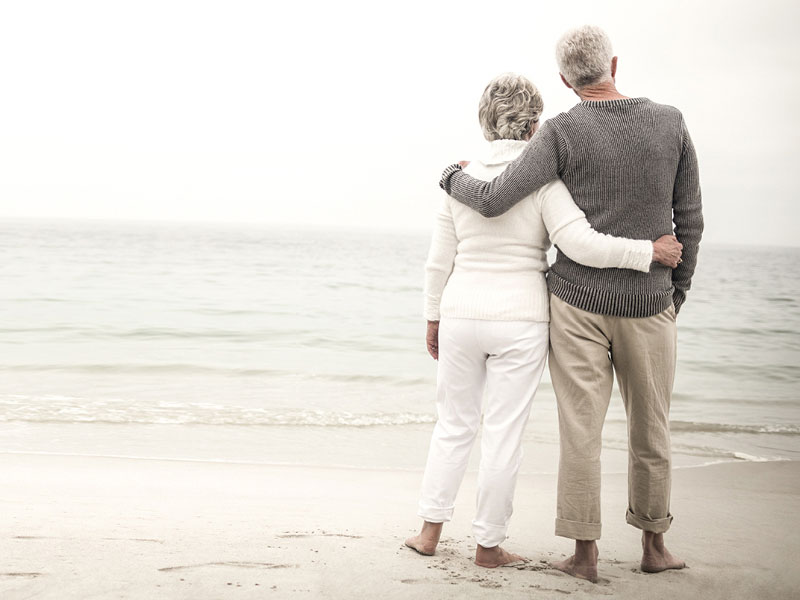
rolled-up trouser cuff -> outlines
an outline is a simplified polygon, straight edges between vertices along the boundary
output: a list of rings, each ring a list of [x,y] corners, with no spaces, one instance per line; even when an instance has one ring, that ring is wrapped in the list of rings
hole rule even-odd
[[[653,520],[640,517],[632,513],[629,508],[626,513],[626,522],[635,527],[644,531],[655,533],[665,533],[669,528],[674,517],[670,514],[665,518]]]
[[[481,522],[473,521],[473,531],[475,539],[478,544],[486,548],[491,548],[497,546],[503,542],[506,538],[507,527],[489,524]]]
[[[454,507],[444,508],[427,506],[420,503],[419,505],[418,516],[429,522],[438,523],[449,522],[452,518]]]
[[[601,536],[601,523],[590,523],[571,521],[559,518],[556,518],[555,529],[555,535],[578,540],[598,540]]]

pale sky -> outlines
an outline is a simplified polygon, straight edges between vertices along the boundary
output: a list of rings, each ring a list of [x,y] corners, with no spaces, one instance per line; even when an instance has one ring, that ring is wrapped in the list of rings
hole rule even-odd
[[[797,110],[800,66],[800,10],[796,1],[687,1],[435,2],[266,2],[180,0],[71,2],[27,0],[3,3],[0,9],[0,217],[54,217],[304,224],[319,226],[429,230],[440,198],[437,180],[444,165],[476,155],[484,144],[477,119],[477,101],[488,80],[505,71],[516,71],[529,77],[543,93],[546,118],[571,107],[578,99],[560,83],[554,57],[554,43],[567,28],[588,23],[600,25],[610,34],[619,62],[617,84],[622,93],[677,106],[683,112],[699,155],[708,242],[800,245],[795,232],[800,221],[796,180],[800,121]]]

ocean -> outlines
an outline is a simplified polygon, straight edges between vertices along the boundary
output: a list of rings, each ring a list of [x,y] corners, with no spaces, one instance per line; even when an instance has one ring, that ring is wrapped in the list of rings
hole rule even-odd
[[[425,352],[421,286],[429,235],[284,229],[245,225],[10,220],[0,222],[0,452],[81,455],[377,469],[422,470],[435,417],[436,363]],[[671,417],[674,463],[678,469],[725,461],[797,460],[800,454],[800,249],[702,245],[693,287],[678,319],[679,357]],[[547,373],[537,395],[526,434],[523,473],[551,473],[557,470],[558,444],[555,399]],[[627,437],[621,399],[615,389],[604,432],[603,471],[625,472]]]

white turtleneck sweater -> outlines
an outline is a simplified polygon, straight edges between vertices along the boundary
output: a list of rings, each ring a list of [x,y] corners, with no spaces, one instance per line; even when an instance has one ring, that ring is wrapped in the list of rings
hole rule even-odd
[[[565,185],[558,179],[545,185],[497,218],[487,218],[445,195],[437,219],[426,265],[424,314],[427,320],[438,321],[440,317],[494,320],[549,321],[549,303],[545,274],[548,269],[546,254],[551,242],[574,261],[595,268],[622,268],[648,272],[652,259],[652,241],[634,240],[602,234],[592,229],[583,212],[577,207]],[[481,160],[471,162],[465,171],[474,178],[491,181],[526,148],[527,141],[497,140],[490,143],[487,154]]]

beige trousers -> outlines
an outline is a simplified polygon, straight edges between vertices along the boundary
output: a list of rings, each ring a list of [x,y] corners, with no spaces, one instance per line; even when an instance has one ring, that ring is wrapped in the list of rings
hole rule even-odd
[[[629,457],[627,522],[642,530],[657,533],[666,532],[672,520],[669,508],[671,477],[671,458],[669,428],[669,411],[676,359],[676,313],[672,306],[663,312],[648,318],[628,318],[599,315],[575,308],[551,294],[550,354],[549,359],[551,377],[558,404],[561,449],[559,467],[556,535],[581,540],[597,540],[601,534],[601,434],[610,399],[615,370],[627,417]]]

